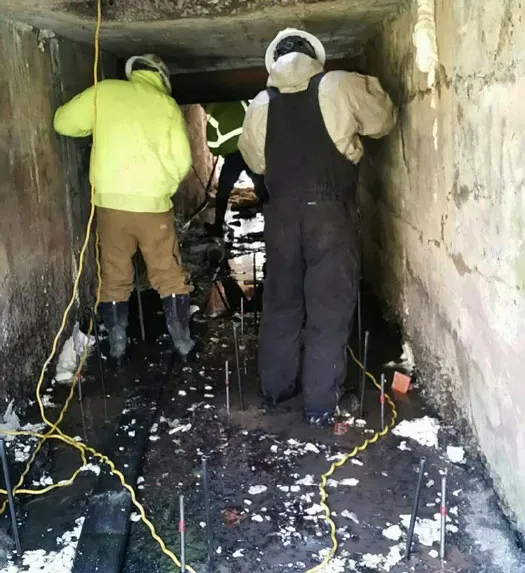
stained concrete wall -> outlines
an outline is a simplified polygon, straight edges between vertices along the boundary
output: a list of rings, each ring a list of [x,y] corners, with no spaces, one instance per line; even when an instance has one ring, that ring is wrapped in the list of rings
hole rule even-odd
[[[191,105],[181,106],[186,120],[191,147],[193,164],[192,169],[177,192],[174,197],[174,205],[177,212],[182,214],[186,217],[190,216],[203,200],[205,196],[205,189],[212,170],[213,162],[213,158],[208,148],[206,135],[207,117],[202,107],[197,104]]]
[[[0,23],[0,167],[0,397],[33,391],[38,370],[50,348],[52,339],[72,290],[72,285],[89,209],[89,187],[87,176],[89,157],[89,142],[61,139],[53,132],[52,119],[56,107],[92,83],[93,48],[69,41],[57,39],[31,28],[7,22]],[[81,286],[81,299],[85,304],[92,291],[92,264],[88,264],[88,268]],[[103,61],[111,71],[112,59],[106,56]],[[92,263],[91,251],[88,255],[88,263]]]
[[[365,272],[385,301],[396,311],[415,350],[423,386],[442,415],[465,421],[480,447],[498,489],[521,530],[525,531],[525,395],[522,376],[525,369],[525,148],[525,11],[521,0],[476,2],[469,0],[435,0],[438,63],[433,87],[428,74],[419,71],[412,36],[418,17],[417,2],[392,24],[386,25],[368,50],[367,69],[379,76],[400,106],[400,124],[386,140],[369,143],[362,173],[366,242]]]

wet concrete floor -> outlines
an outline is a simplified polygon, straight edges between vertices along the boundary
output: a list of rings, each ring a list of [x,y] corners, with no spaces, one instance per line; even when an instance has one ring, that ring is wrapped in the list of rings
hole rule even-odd
[[[179,555],[178,495],[185,495],[187,531],[187,561],[199,572],[309,571],[318,564],[331,545],[330,532],[319,503],[320,476],[341,456],[373,435],[380,425],[378,392],[367,383],[364,423],[352,425],[344,436],[334,436],[332,429],[312,429],[303,422],[300,394],[277,413],[268,414],[262,409],[257,376],[257,324],[252,311],[245,316],[240,356],[240,373],[246,409],[240,410],[232,315],[197,320],[196,324],[204,347],[196,363],[183,368],[179,365],[168,375],[136,492],[166,545]],[[440,422],[437,447],[424,446],[410,438],[390,434],[370,446],[332,474],[326,488],[331,516],[335,523],[338,549],[326,572],[353,571],[509,573],[525,572],[525,562],[514,533],[503,517],[479,460],[468,452],[464,463],[451,463],[446,454],[447,446],[463,443],[456,430]],[[150,370],[166,367],[170,349],[157,296],[149,293],[145,296],[148,342],[142,344],[135,315],[131,325],[130,361],[120,374],[105,366],[107,420],[95,355],[90,358],[83,385],[84,425],[76,399],[67,414],[63,431],[83,437],[85,425],[88,442],[99,449],[111,449],[115,427],[127,395],[135,382],[146,379]],[[261,219],[251,206],[230,216],[233,239],[227,247],[205,239],[198,227],[183,237],[183,251],[196,283],[195,302],[202,304],[214,278],[233,276],[242,286],[253,277],[253,251],[256,255],[258,279],[262,278],[263,253]],[[83,515],[98,475],[87,470],[70,486],[41,497],[21,497],[19,512],[23,549],[57,550],[56,537],[71,529],[76,519]],[[370,331],[370,371],[377,377],[384,371],[389,385],[393,372],[382,365],[399,359],[402,352],[397,326],[384,320],[375,299],[364,290],[364,327]],[[176,571],[172,562],[163,554],[142,523],[133,514],[124,573]],[[38,459],[29,481],[51,475],[54,481],[67,478],[78,465],[78,456],[69,449],[52,443]],[[420,457],[426,456],[426,471],[412,558],[407,562],[403,559],[406,536],[406,516],[411,511]],[[449,525],[446,563],[442,566],[437,554],[435,514],[439,513],[440,480],[442,471],[448,470]],[[201,470],[202,455],[209,463],[213,559],[209,564]],[[406,398],[395,398],[399,421],[433,416],[412,390]],[[350,361],[346,386],[356,389],[360,378],[360,369]],[[231,415],[227,416],[224,362],[229,361]],[[49,395],[52,402],[60,405],[68,388],[56,385]],[[233,311],[239,310],[240,296],[229,299]],[[356,349],[356,332],[350,344]]]

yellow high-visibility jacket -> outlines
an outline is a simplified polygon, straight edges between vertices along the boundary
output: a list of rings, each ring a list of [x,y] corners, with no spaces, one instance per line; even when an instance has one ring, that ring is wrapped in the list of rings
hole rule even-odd
[[[235,101],[233,102],[223,102],[207,104],[203,107],[208,115],[207,132],[208,145],[211,153],[216,156],[220,155],[224,157],[234,152],[238,151],[238,143],[239,137],[242,132],[242,127],[248,105],[245,101]]]
[[[97,113],[94,149],[91,156],[90,179],[95,189],[95,206],[126,211],[155,213],[166,212],[172,208],[171,198],[191,168],[191,151],[185,121],[181,110],[164,85],[159,74],[152,71],[141,70],[131,73],[130,81],[114,80],[104,80],[97,85]],[[94,88],[90,87],[57,110],[54,119],[54,128],[60,134],[73,137],[85,137],[93,134],[94,122]]]

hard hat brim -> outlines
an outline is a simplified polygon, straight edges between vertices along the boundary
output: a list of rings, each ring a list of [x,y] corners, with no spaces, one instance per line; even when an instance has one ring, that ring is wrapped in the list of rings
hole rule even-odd
[[[148,64],[158,69],[158,73],[160,73],[163,80],[171,95],[172,89],[170,80],[167,69],[165,73],[159,68],[155,62],[150,60],[150,56],[154,55],[145,54],[145,55],[132,56],[126,61],[125,68],[125,73],[128,80],[130,79],[131,74],[133,70],[133,64],[138,61]]]
[[[269,45],[266,51],[265,58],[265,63],[268,73],[270,73],[272,64],[274,63],[274,54],[277,46],[284,38],[291,36],[299,36],[307,40],[313,47],[315,51],[317,59],[324,65],[326,60],[326,54],[325,49],[321,41],[314,35],[305,31],[292,28],[288,28],[278,33]]]

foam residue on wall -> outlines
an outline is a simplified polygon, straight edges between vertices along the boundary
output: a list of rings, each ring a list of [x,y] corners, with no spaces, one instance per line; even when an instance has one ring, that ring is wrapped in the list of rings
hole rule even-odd
[[[428,74],[428,86],[431,87],[435,84],[435,72],[438,65],[438,54],[436,34],[435,11],[434,0],[417,0],[418,8],[418,16],[413,35],[413,42],[416,49],[416,65],[421,72]]]

